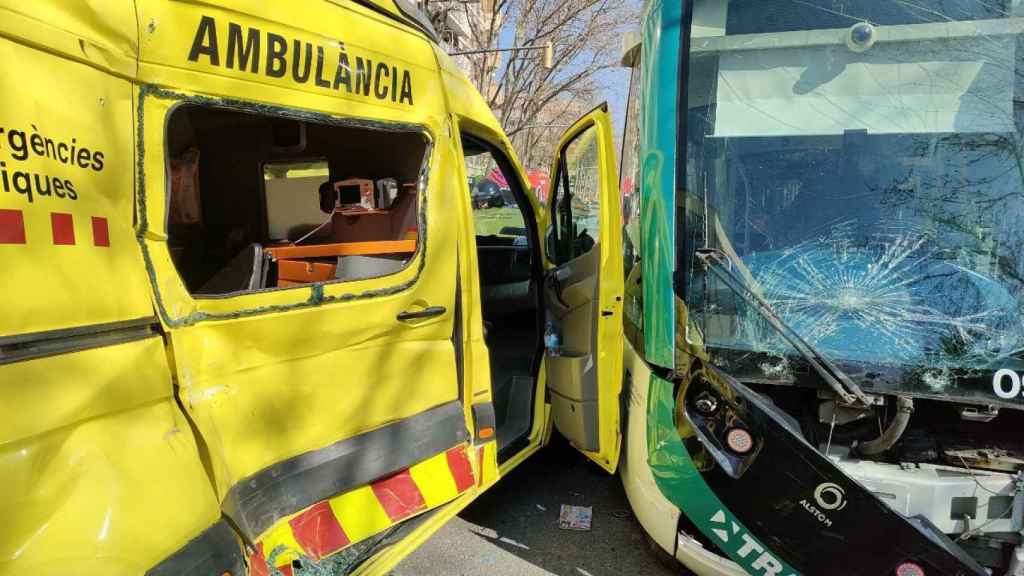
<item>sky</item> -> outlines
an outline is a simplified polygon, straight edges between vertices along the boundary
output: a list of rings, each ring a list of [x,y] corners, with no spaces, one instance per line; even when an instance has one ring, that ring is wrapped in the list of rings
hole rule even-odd
[[[604,100],[608,102],[617,141],[618,142],[624,127],[626,106],[630,79],[630,69],[621,67],[606,71],[599,75],[599,80],[604,87],[602,96]],[[641,0],[627,0],[634,8],[636,15],[636,21],[624,23],[622,29],[623,37],[627,31],[640,31]]]
[[[599,77],[601,82],[605,87],[602,91],[602,98],[608,102],[612,118],[613,127],[618,140],[624,127],[626,106],[630,77],[630,68],[619,68],[603,72]]]
[[[595,107],[602,101],[608,102],[612,120],[612,125],[618,141],[624,126],[626,103],[628,96],[630,69],[617,67],[613,69],[604,71],[598,74],[597,78],[603,88],[597,100],[592,103]],[[498,45],[504,47],[510,47],[513,40],[514,26],[506,25],[501,32]],[[625,0],[636,7],[637,18],[636,22],[623,24],[622,34],[631,29],[639,29],[640,0]]]

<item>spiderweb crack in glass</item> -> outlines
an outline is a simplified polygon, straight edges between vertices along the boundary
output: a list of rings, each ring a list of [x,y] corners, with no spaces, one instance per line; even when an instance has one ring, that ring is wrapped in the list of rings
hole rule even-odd
[[[1020,330],[1006,335],[998,318],[1009,312],[994,304],[1009,304],[1000,298],[993,298],[967,276],[989,285],[994,281],[941,255],[930,237],[919,230],[875,234],[868,242],[856,245],[848,231],[852,226],[837,226],[829,236],[803,242],[775,253],[769,259],[756,254],[746,259],[762,295],[782,318],[812,344],[842,356],[882,355],[896,362],[910,362],[934,355],[957,361],[989,359],[1012,353],[1021,348]],[[785,365],[766,365],[760,367],[768,374],[785,372]],[[765,337],[779,345],[772,334],[757,329],[751,334]],[[935,387],[945,380],[934,375],[929,384]],[[771,342],[756,342],[757,346],[768,346]]]
[[[713,356],[731,371],[752,381],[804,381],[800,354],[741,296],[702,269],[694,254],[704,246],[725,252],[738,273],[798,335],[867,390],[992,399],[991,375],[999,369],[1024,372],[1024,107],[1024,6],[963,0],[857,0],[731,0],[727,3],[696,3],[686,82],[685,191],[677,201],[686,214],[680,261],[686,276],[676,285]],[[851,50],[847,42],[852,26],[865,21],[878,36],[869,50]]]

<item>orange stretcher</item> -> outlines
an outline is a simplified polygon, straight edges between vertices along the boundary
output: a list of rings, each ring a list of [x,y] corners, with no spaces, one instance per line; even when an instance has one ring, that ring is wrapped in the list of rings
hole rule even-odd
[[[346,256],[391,254],[413,254],[416,249],[416,239],[399,240],[337,243],[304,246],[286,245],[268,247],[264,250],[277,261],[277,286],[281,287],[334,280],[337,270],[337,264],[305,261],[304,258],[316,258]]]
[[[267,247],[264,251],[276,259],[293,258],[335,257],[342,256],[371,255],[412,253],[416,251],[416,239],[395,240],[320,244],[305,246],[286,245]]]

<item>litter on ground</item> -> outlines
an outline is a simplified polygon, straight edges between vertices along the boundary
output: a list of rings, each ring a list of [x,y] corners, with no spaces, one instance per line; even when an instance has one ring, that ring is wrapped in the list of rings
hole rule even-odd
[[[568,505],[562,504],[559,517],[559,527],[566,530],[589,531],[591,527],[593,512],[592,507]]]

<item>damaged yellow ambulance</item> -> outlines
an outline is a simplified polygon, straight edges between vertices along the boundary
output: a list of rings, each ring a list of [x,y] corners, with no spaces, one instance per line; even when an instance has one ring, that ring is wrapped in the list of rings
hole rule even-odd
[[[354,574],[383,574],[461,509],[548,440],[553,424],[600,466],[615,471],[619,450],[623,272],[619,200],[607,110],[600,107],[569,128],[553,166],[571,187],[574,216],[548,231],[549,212],[535,200],[507,139],[485,103],[436,42],[427,22],[401,0],[293,0],[285,4],[256,1],[94,0],[87,2],[1,0],[0,53],[5,88],[0,103],[0,349],[0,516],[0,575],[289,575],[311,565]],[[479,189],[502,180],[508,199],[476,202]],[[560,334],[559,355],[544,354],[544,333]]]

